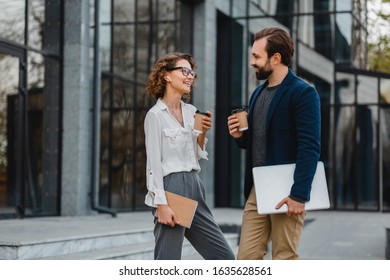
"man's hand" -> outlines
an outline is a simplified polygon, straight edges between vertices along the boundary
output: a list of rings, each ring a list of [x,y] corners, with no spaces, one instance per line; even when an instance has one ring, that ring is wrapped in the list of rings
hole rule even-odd
[[[305,205],[306,204],[295,201],[288,197],[286,197],[276,205],[275,209],[278,209],[282,207],[282,205],[286,204],[288,208],[287,213],[285,214],[289,215],[296,214],[294,215],[302,214],[305,210]]]
[[[155,214],[158,219],[158,222],[162,224],[168,225],[172,227],[180,223],[175,214],[172,210],[168,205],[164,205],[158,204],[157,207],[156,214]]]
[[[236,115],[230,115],[228,118],[227,127],[228,125],[229,132],[231,136],[235,138],[239,138],[242,137],[243,132],[238,129],[240,124],[239,123],[238,119]]]

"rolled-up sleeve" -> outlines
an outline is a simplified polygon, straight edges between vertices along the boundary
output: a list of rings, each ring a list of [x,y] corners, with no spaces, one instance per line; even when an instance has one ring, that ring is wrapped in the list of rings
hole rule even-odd
[[[206,150],[206,145],[208,141],[208,140],[206,137],[204,140],[204,143],[203,147],[199,147],[201,146],[197,145],[197,157],[198,161],[199,159],[203,159],[208,160],[208,152]]]
[[[145,142],[147,158],[146,170],[147,178],[147,186],[148,192],[145,198],[145,202],[148,206],[155,207],[159,204],[167,204],[165,193],[163,185],[163,176],[161,158],[161,149],[162,145],[161,136],[161,125],[159,120],[155,113],[149,111],[146,116],[144,124],[145,138]]]

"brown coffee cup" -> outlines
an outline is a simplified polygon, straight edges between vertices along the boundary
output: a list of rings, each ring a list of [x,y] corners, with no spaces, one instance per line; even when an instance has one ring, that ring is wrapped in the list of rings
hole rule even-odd
[[[242,108],[235,109],[231,111],[232,115],[234,115],[238,118],[239,124],[239,131],[243,131],[248,129],[248,125],[246,109],[245,107],[240,107]]]
[[[193,129],[195,133],[199,134],[203,133],[203,127],[202,120],[203,116],[208,116],[208,113],[201,112],[198,110],[197,109],[195,116],[194,124],[194,128]]]

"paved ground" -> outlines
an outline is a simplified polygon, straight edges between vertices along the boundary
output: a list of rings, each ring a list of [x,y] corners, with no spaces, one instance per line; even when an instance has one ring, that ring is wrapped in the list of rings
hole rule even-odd
[[[299,252],[302,260],[385,260],[386,228],[390,228],[390,213],[362,212],[318,211],[312,211],[307,214],[307,222],[304,228]],[[137,212],[135,213],[120,213],[117,218],[105,215],[71,218],[67,217],[37,218],[18,220],[0,220],[0,244],[21,243],[31,240],[44,239],[56,239],[65,236],[76,236],[90,232],[96,233],[108,230],[113,231],[122,231],[131,227],[135,230],[153,228],[150,212]],[[240,225],[241,221],[242,209],[218,208],[212,210],[218,223],[225,225]]]
[[[332,211],[314,211],[308,212],[299,250],[301,259],[312,260],[385,260],[386,236],[386,228],[390,228],[390,213],[364,212],[338,211]],[[219,223],[240,222],[242,210],[226,209],[214,209],[214,214]]]

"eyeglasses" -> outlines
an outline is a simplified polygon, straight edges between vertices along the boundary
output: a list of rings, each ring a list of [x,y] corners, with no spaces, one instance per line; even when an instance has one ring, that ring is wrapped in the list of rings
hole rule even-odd
[[[181,67],[175,67],[167,69],[165,70],[170,71],[181,69],[182,70],[182,74],[187,77],[190,73],[195,79],[197,76],[197,74],[193,71],[186,67],[185,67],[179,66]]]

